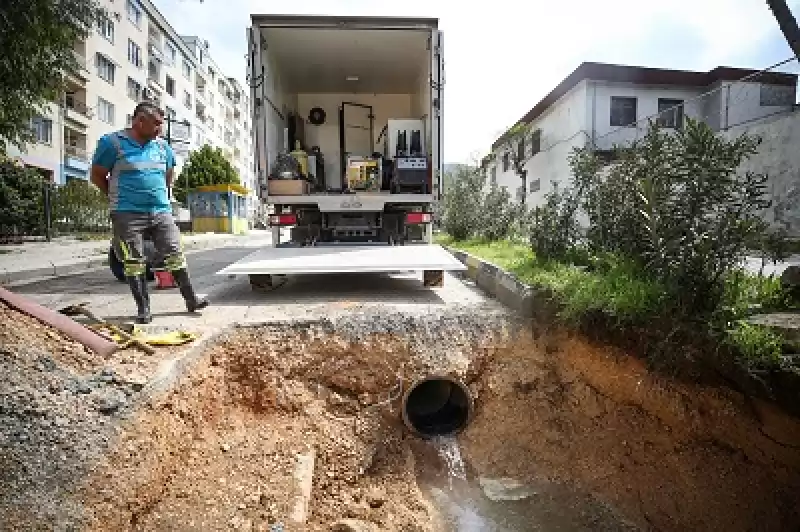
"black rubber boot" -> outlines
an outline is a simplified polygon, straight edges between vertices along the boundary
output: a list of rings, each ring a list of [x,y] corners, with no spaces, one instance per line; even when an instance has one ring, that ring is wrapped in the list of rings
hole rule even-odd
[[[150,303],[146,277],[145,275],[126,277],[129,284],[132,294],[137,306],[137,312],[136,323],[145,324],[152,322],[152,318],[150,310]]]
[[[178,286],[181,294],[185,300],[187,311],[192,313],[205,308],[210,304],[206,299],[198,299],[192,286],[188,272],[185,268],[178,270],[172,271],[173,278]]]

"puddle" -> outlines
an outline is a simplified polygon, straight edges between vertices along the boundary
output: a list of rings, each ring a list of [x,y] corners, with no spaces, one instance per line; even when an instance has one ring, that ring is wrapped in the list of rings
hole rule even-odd
[[[460,447],[455,438],[438,438],[420,444],[416,452],[419,458],[418,479],[423,492],[439,512],[441,530],[449,532],[512,532],[535,531],[549,532],[598,531],[633,531],[639,529],[623,520],[610,508],[588,494],[583,494],[570,487],[543,480],[533,483],[524,483],[512,478],[494,478],[478,476],[462,458]]]

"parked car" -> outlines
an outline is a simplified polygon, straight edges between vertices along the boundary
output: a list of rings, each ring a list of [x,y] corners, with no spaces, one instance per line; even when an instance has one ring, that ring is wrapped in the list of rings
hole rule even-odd
[[[118,257],[113,245],[110,246],[108,257],[110,269],[113,275],[121,282],[125,282],[124,267],[122,259]],[[152,240],[144,239],[144,253],[147,265],[146,276],[148,281],[153,281],[155,278],[152,261],[155,254],[155,248]]]

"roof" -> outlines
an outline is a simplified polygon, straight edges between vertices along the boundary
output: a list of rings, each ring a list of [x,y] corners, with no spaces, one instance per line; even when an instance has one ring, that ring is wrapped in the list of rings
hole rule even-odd
[[[793,74],[761,71],[720,66],[708,72],[703,72],[620,65],[602,63],[584,62],[562,81],[514,125],[529,124],[541,115],[559,99],[584,80],[632,83],[642,85],[673,86],[707,88],[718,82],[727,81],[737,81],[748,76],[758,75],[760,81],[775,85],[797,87],[798,76]],[[506,135],[502,135],[492,145],[493,152]]]

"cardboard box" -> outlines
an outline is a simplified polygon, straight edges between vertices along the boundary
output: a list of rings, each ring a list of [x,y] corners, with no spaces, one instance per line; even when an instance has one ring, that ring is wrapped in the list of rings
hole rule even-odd
[[[282,196],[305,195],[310,193],[310,185],[306,180],[298,179],[274,179],[268,181],[268,193],[272,196]]]

